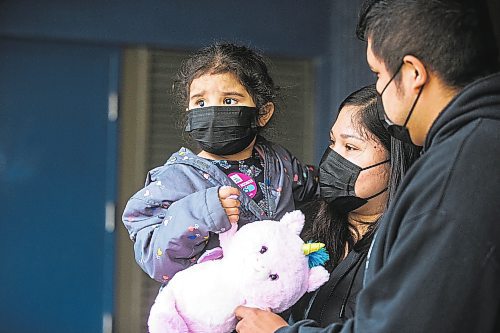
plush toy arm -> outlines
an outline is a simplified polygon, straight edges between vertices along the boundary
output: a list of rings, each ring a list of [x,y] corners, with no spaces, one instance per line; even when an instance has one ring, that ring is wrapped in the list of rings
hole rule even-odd
[[[212,249],[205,251],[202,255],[197,261],[198,264],[203,262],[215,260],[219,260],[219,259],[223,258],[223,251],[221,247],[216,247]]]
[[[329,274],[327,270],[322,266],[317,266],[312,268],[309,270],[308,293],[317,289],[326,282],[327,282],[329,278]]]
[[[190,332],[184,320],[179,314],[175,305],[175,299],[170,289],[164,288],[158,295],[151,309],[148,321],[149,333],[166,333],[171,332],[186,333]]]
[[[238,228],[238,227],[237,223],[231,223],[231,227],[228,231],[219,234],[219,241],[220,245],[222,248],[223,249],[227,246],[232,238],[236,232]]]

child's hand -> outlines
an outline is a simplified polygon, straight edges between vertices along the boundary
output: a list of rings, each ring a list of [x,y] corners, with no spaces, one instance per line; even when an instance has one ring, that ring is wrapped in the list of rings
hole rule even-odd
[[[227,186],[223,186],[218,190],[219,199],[228,217],[230,223],[237,223],[239,219],[239,212],[240,202],[237,198],[240,193],[239,189],[233,187]]]

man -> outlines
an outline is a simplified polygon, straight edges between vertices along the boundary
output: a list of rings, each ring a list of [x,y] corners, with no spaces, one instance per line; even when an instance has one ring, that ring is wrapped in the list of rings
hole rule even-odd
[[[380,0],[370,2],[361,13],[357,34],[367,40],[367,60],[372,71],[378,75],[377,86],[385,110],[384,121],[394,136],[423,146],[423,154],[408,172],[393,203],[381,224],[373,243],[365,276],[365,287],[359,296],[354,317],[343,324],[319,328],[313,321],[305,320],[289,326],[268,312],[241,307],[235,313],[241,320],[237,327],[238,332],[441,332],[500,332],[500,77],[496,47],[488,22],[480,8],[474,8],[473,1],[429,0]]]

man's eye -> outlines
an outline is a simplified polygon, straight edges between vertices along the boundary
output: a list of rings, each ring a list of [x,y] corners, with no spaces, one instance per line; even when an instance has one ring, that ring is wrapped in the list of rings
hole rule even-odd
[[[226,105],[232,105],[238,103],[236,102],[238,101],[233,98],[225,98],[223,102]]]

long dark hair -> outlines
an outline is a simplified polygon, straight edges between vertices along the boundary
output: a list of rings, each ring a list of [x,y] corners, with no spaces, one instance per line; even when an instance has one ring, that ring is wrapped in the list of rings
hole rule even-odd
[[[377,92],[373,84],[362,88],[352,93],[340,104],[339,113],[346,106],[354,106],[360,108],[353,117],[353,122],[357,128],[359,133],[367,139],[373,139],[381,144],[386,150],[390,156],[390,174],[388,187],[389,195],[388,204],[393,197],[404,174],[419,155],[420,148],[414,145],[404,143],[391,137],[379,119],[377,111]],[[318,200],[304,209],[307,217],[314,222],[307,226],[302,236],[306,240],[319,241],[325,243],[331,259],[326,266],[330,271],[343,259],[346,252],[353,249],[359,251],[367,250],[377,226],[378,222],[370,223],[367,233],[358,241],[360,235],[354,227],[348,222],[348,213],[341,213],[323,200]]]

